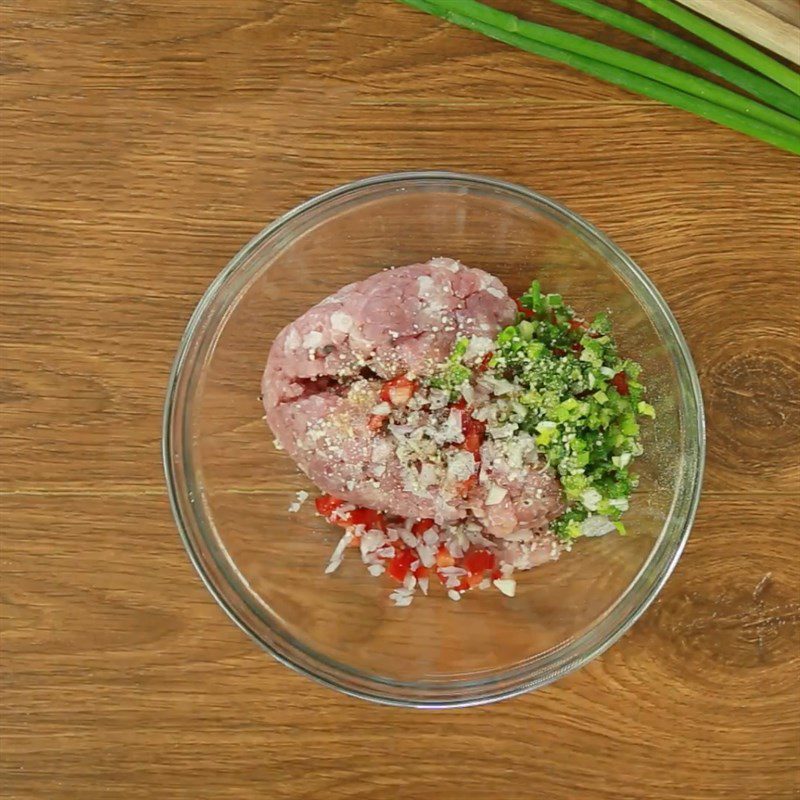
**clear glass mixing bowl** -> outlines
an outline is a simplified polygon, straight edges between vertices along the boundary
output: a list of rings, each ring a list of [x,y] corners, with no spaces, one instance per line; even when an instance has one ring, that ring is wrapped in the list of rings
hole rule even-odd
[[[426,707],[462,706],[500,699],[542,686],[583,665],[617,640],[653,600],[680,556],[699,498],[704,458],[704,425],[700,387],[686,343],[669,309],[643,272],[600,232],[564,207],[521,187],[486,178],[438,172],[418,172],[379,176],[343,186],[302,204],[266,228],[241,250],[207,290],[188,324],[173,367],[165,409],[163,455],[172,509],[191,560],[219,604],[244,631],[282,662],[340,691],[381,702]],[[547,291],[560,292],[582,315],[610,309],[622,352],[641,362],[657,421],[643,427],[645,454],[636,463],[642,479],[626,523],[630,535],[580,540],[563,559],[521,575],[514,599],[494,591],[471,594],[456,604],[440,592],[400,609],[389,600],[389,579],[369,577],[358,558],[349,558],[333,576],[322,573],[339,533],[314,516],[311,501],[296,515],[286,511],[298,489],[314,490],[286,456],[274,448],[259,399],[259,382],[271,342],[280,329],[325,296],[382,268],[419,262],[441,254],[496,274],[516,296],[537,276]]]

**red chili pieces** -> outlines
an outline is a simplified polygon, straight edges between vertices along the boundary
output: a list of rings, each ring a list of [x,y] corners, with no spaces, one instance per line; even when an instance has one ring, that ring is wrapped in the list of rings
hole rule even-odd
[[[362,525],[367,529],[378,529],[385,532],[387,528],[384,515],[377,511],[367,508],[358,508],[342,513],[335,513],[346,502],[329,494],[323,494],[315,500],[315,506],[318,513],[327,519],[331,523],[346,528]]]
[[[529,319],[534,316],[534,312],[530,309],[522,305],[519,299],[515,299],[516,306],[519,312]]]
[[[344,504],[344,501],[329,494],[324,494],[316,498],[315,505],[317,512],[328,519],[337,508]]]
[[[629,393],[629,389],[627,376],[625,372],[620,371],[612,378],[610,382],[613,387],[618,391],[620,395],[627,396]]]
[[[405,405],[411,398],[418,388],[418,382],[410,379],[405,375],[401,375],[385,382],[381,388],[379,396],[382,401],[391,403],[392,405],[399,406]]]
[[[454,558],[443,544],[437,557],[437,576],[442,584],[446,584],[449,579],[448,575],[442,573],[438,568],[455,566],[463,569],[468,573],[459,579],[458,585],[451,587],[457,591],[462,592],[476,587],[487,577],[486,572],[490,573],[491,579],[496,579],[495,574],[499,577],[500,573],[496,568],[496,557],[490,550],[472,548],[460,558]]]
[[[412,526],[412,533],[420,538],[424,533],[435,525],[435,520],[426,518],[417,521]]]
[[[471,549],[463,556],[464,567],[469,573],[482,575],[486,571],[493,570],[495,566],[495,556],[491,551],[484,549]]]
[[[455,559],[444,544],[441,544],[436,555],[436,563],[437,567],[451,567],[455,565]]]
[[[395,554],[389,561],[387,565],[387,571],[389,575],[401,583],[404,581],[410,570],[411,565],[416,558],[414,551],[406,548],[401,549],[395,544]]]
[[[390,547],[392,554],[381,559],[389,576],[403,584],[411,574],[416,580],[427,579],[433,574],[449,589],[461,592],[476,588],[486,579],[497,579],[500,575],[496,555],[491,549],[471,547],[460,557],[454,556],[446,544],[440,543],[435,555],[435,563],[431,568],[423,565],[417,549],[398,539],[384,545]],[[346,501],[324,493],[314,501],[317,511],[333,524],[347,528],[353,537],[349,547],[358,547],[360,538],[353,529],[359,527],[369,530],[378,529],[387,533],[386,516],[381,512],[363,507],[356,508],[343,512],[339,511]],[[420,540],[426,532],[436,527],[435,519],[430,518],[416,520],[411,526],[411,532]],[[461,568],[466,573],[455,579],[444,570],[454,567]],[[475,475],[461,483],[471,486],[478,481]],[[392,517],[393,524],[403,524],[403,518]]]
[[[382,415],[373,414],[368,418],[367,426],[370,431],[377,432],[382,430],[387,418],[386,416]]]
[[[480,449],[485,437],[486,429],[486,423],[475,419],[469,415],[464,414],[462,420],[462,429],[464,437],[463,449],[475,454],[479,453]]]
[[[343,515],[343,520],[347,520],[345,527],[351,526],[362,525],[367,529],[378,529],[386,532],[386,525],[383,514],[374,510],[367,508],[357,508]]]
[[[460,496],[465,499],[468,497],[472,489],[478,484],[478,476],[474,474],[468,478],[457,483],[456,488]]]

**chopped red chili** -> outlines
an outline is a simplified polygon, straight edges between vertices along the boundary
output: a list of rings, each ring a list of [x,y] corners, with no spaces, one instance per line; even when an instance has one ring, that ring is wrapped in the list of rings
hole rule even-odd
[[[629,389],[627,376],[625,372],[621,371],[614,375],[610,382],[613,387],[618,391],[620,395],[627,396],[629,393]]]
[[[329,494],[324,494],[316,498],[315,505],[317,512],[324,517],[330,517],[334,510],[344,504],[344,501]]]

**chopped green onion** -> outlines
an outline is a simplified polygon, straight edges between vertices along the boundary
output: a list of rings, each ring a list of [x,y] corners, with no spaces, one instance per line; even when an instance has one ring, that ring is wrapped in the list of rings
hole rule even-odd
[[[653,418],[655,418],[655,410],[652,405],[643,401],[640,401],[637,406],[637,409],[639,414]]]
[[[469,344],[469,338],[463,337],[456,342],[451,353],[440,372],[429,380],[429,384],[435,388],[445,390],[454,398],[459,394],[461,385],[471,377],[473,371],[463,364],[462,360],[467,351]]]
[[[529,341],[532,337],[534,330],[533,324],[526,320],[522,320],[519,324],[519,333],[522,338]]]
[[[552,525],[552,530],[565,544],[583,534],[582,524],[592,515],[606,518],[606,523],[618,521],[627,508],[629,497],[638,479],[627,469],[633,458],[642,453],[637,417],[656,416],[653,407],[642,399],[644,387],[633,378],[641,372],[639,365],[618,355],[608,315],[598,315],[605,332],[589,331],[559,294],[543,294],[536,280],[519,300],[522,309],[517,324],[504,329],[497,338],[491,369],[516,386],[516,402],[523,410],[519,427],[534,436],[538,448],[561,481],[568,509]],[[602,522],[594,519],[589,528]],[[628,377],[623,381],[618,377],[623,373]]]

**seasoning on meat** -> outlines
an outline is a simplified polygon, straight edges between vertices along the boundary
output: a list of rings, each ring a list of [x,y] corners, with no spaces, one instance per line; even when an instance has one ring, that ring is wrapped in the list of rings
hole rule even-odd
[[[409,605],[417,588],[427,595],[431,573],[437,577],[453,600],[469,589],[494,587],[510,598],[517,592],[512,574],[558,558],[575,538],[625,530],[619,520],[636,480],[627,467],[641,451],[636,416],[654,416],[653,407],[644,402],[638,365],[618,357],[607,317],[602,313],[590,324],[581,319],[556,295],[542,295],[537,283],[516,303],[497,278],[447,258],[379,273],[342,289],[309,310],[277,335],[262,380],[263,408],[277,441],[325,494],[316,499],[317,512],[346,530],[325,571],[336,571],[348,547],[357,547],[371,575],[387,574],[402,585],[390,595],[397,605]]]

